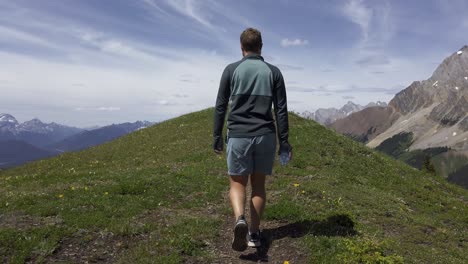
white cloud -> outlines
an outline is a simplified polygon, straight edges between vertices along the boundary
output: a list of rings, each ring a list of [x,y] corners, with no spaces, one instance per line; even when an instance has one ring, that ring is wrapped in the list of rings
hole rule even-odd
[[[345,103],[343,96],[355,96],[358,103],[365,104],[371,101],[391,99],[385,92],[373,92],[339,93],[354,84],[360,87],[392,87],[397,84],[408,85],[411,81],[425,78],[433,70],[432,66],[427,67],[421,60],[406,60],[386,54],[381,47],[391,34],[391,19],[388,7],[381,2],[347,1],[348,7],[339,6],[340,14],[346,14],[351,26],[357,25],[359,42],[351,48],[329,53],[324,60],[320,49],[311,49],[299,56],[290,56],[287,47],[307,45],[308,41],[300,38],[282,39],[269,24],[250,23],[224,1],[199,1],[141,0],[138,7],[143,8],[143,20],[128,27],[136,31],[129,34],[118,28],[119,22],[105,20],[108,27],[100,28],[100,23],[90,27],[90,23],[73,20],[51,14],[40,14],[40,9],[32,10],[25,17],[19,12],[14,19],[0,8],[0,25],[3,20],[8,29],[0,28],[0,39],[13,39],[18,43],[38,46],[46,54],[31,52],[26,55],[19,50],[0,50],[0,59],[6,67],[0,67],[1,92],[0,103],[2,110],[24,119],[30,119],[32,115],[45,120],[82,126],[140,120],[158,121],[214,105],[219,80],[223,67],[238,58],[225,51],[231,49],[238,53],[238,35],[245,24],[259,26],[267,39],[275,39],[276,43],[264,51],[267,61],[274,53],[274,62],[282,69],[288,86],[315,88],[325,85],[333,96],[319,95],[288,91],[289,106],[291,110],[305,110],[317,107],[339,106]],[[182,48],[159,36],[149,39],[134,37],[146,33],[157,33],[161,30],[174,30],[181,34],[204,36],[207,48],[224,47],[216,52],[192,48]],[[386,72],[379,75],[369,73],[362,65],[370,65],[374,71]],[[171,25],[166,29],[155,26],[156,24]],[[229,36],[222,30],[221,26],[228,27]],[[144,31],[136,30],[144,22]],[[46,49],[51,44],[59,47]],[[58,55],[48,57],[49,52]],[[325,74],[326,69],[334,69]]]
[[[297,46],[301,46],[308,45],[308,40],[300,39],[299,38],[293,39],[292,39],[285,38],[281,40],[280,44],[282,47]]]
[[[121,109],[120,107],[106,106],[103,106],[99,107],[78,107],[74,108],[74,110],[79,111],[110,111],[108,112],[115,111],[120,111]]]
[[[12,53],[0,52],[0,60],[9,67],[0,67],[0,79],[5,80],[2,84],[0,102],[3,111],[15,114],[28,108],[28,115],[38,116],[46,120],[52,116],[59,116],[73,125],[84,126],[141,119],[157,121],[214,105],[218,83],[209,81],[219,79],[223,69],[230,62],[224,57],[201,51],[191,51],[187,52],[178,50],[186,56],[186,60],[166,60],[162,59],[157,62],[135,59],[130,63],[121,67],[109,66],[115,58],[102,57],[99,51],[80,53],[81,60],[74,62],[59,62]],[[181,94],[190,94],[190,97],[183,98],[184,102],[168,109],[164,107],[176,105],[171,101],[160,98],[172,98],[174,93]],[[200,79],[199,83],[185,83],[179,81],[181,73],[188,73]],[[97,58],[109,60],[101,64],[93,64]],[[61,111],[49,110],[53,106]],[[61,119],[48,119],[59,123]],[[70,85],[86,82],[86,85]],[[47,100],[37,100],[38,96]],[[23,115],[22,118],[31,118]],[[121,113],[116,115],[110,113]]]
[[[103,107],[98,107],[97,110],[100,111],[117,111],[121,110],[120,107],[115,107],[109,106],[111,107],[107,107],[101,106]]]
[[[169,0],[165,2],[175,10],[181,14],[191,18],[197,22],[208,28],[212,28],[214,27],[207,17],[203,12],[204,8],[202,6],[203,2],[194,0]]]
[[[361,32],[361,36],[356,44],[349,53],[352,60],[361,67],[366,67],[395,66],[391,63],[397,58],[390,57],[385,48],[388,41],[392,38],[395,31],[395,25],[391,11],[391,7],[388,1],[376,1],[354,0],[348,0],[341,8],[342,13],[351,23],[358,25]]]
[[[156,3],[152,0],[142,0],[143,2],[149,6],[157,11],[162,13],[166,15],[168,15],[168,13]]]
[[[224,49],[238,50],[238,42],[233,40],[232,35],[228,36],[225,33],[231,31],[240,31],[236,35],[240,33],[242,27],[246,28],[256,24],[248,19],[240,12],[238,12],[231,7],[227,11],[226,2],[211,0],[142,0],[142,6],[148,13],[146,19],[153,20],[169,25],[175,29],[197,38],[202,39]]]
[[[160,59],[150,53],[142,50],[138,48],[134,47],[130,44],[124,43],[123,41],[103,36],[102,34],[94,33],[88,31],[84,33],[81,29],[82,32],[78,35],[81,40],[86,43],[106,53],[125,57],[134,59],[138,61],[156,62]]]
[[[35,35],[13,28],[0,25],[0,43],[3,42],[24,43],[51,48],[56,48],[58,47],[49,41]]]
[[[2,110],[26,119],[36,115],[46,120],[80,126],[85,126],[142,119],[156,121],[213,106],[216,95],[217,83],[211,80],[218,80],[224,67],[231,61],[221,54],[208,50],[167,46],[161,46],[121,35],[115,35],[110,31],[104,31],[64,19],[60,20],[60,27],[56,26],[57,22],[49,16],[40,15],[37,10],[30,10],[35,16],[16,17],[10,26],[0,26],[0,42],[7,41],[40,48],[41,52],[24,54],[22,49],[0,49],[0,59],[6,67],[0,67],[1,92],[0,103]],[[200,80],[198,83],[185,83],[179,81],[181,74],[190,74]],[[168,101],[160,98],[174,98],[172,94],[191,95]],[[9,14],[0,12],[3,16],[0,20],[8,20]],[[53,54],[55,56],[43,56],[42,51]],[[38,100],[39,96],[48,100]]]
[[[227,18],[231,18],[235,15],[231,14],[228,14],[224,8],[220,8],[219,4],[215,1],[207,0],[202,1],[198,0],[164,0],[160,1],[150,0],[143,0],[144,3],[158,14],[163,14],[166,18],[171,17],[171,13],[175,12],[210,30],[220,29],[219,26],[213,23],[213,14],[223,14],[223,17]],[[241,24],[244,20],[240,16],[235,16]],[[180,20],[180,17],[174,17],[173,21]]]
[[[369,31],[369,27],[371,20],[373,12],[370,8],[366,7],[363,0],[350,0],[343,6],[343,12],[348,19],[349,19],[360,27],[363,35],[364,40],[368,40]]]

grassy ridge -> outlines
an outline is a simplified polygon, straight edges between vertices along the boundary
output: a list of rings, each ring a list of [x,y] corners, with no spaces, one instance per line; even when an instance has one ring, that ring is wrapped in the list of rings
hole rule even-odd
[[[59,259],[76,260],[108,260],[125,263],[129,261],[177,263],[187,261],[211,262],[217,259],[216,243],[224,224],[223,217],[231,213],[224,197],[227,187],[225,156],[215,156],[211,149],[211,133],[213,110],[209,109],[187,115],[135,132],[109,143],[76,153],[69,153],[47,160],[37,162],[0,173],[0,256],[13,263],[21,263],[28,260],[39,262]],[[266,221],[283,220],[304,231],[302,236],[292,241],[307,253],[311,262],[333,263],[340,262],[398,263],[402,262],[461,263],[466,262],[468,223],[467,191],[449,184],[437,177],[425,174],[331,131],[313,122],[290,114],[290,140],[294,148],[294,159],[287,168],[277,166],[268,186],[269,200],[265,215]],[[87,244],[95,243],[94,251],[80,252]],[[75,251],[67,248],[67,243],[72,244]]]

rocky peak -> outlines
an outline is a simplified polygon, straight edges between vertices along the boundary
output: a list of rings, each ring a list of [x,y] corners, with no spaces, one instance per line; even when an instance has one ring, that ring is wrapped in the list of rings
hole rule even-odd
[[[366,105],[365,108],[377,106],[382,107],[387,107],[387,103],[386,102],[378,101],[376,102],[371,102]]]
[[[27,121],[23,123],[18,126],[18,131],[24,131],[38,133],[47,133],[52,131],[53,129],[48,126],[49,125],[42,122],[42,121],[37,118],[33,118],[32,120]]]
[[[362,106],[354,103],[355,102],[349,101],[339,110],[342,111],[345,113],[350,113],[361,110],[364,108]]]
[[[440,81],[452,81],[455,79],[460,79],[460,81],[466,81],[464,77],[468,77],[468,46],[465,46],[444,60],[438,67],[434,72],[430,80],[442,82]],[[436,86],[441,86],[438,82]]]
[[[0,132],[13,133],[14,135],[16,127],[18,126],[18,122],[12,115],[8,114],[0,114]]]
[[[405,89],[397,93],[393,99],[389,102],[389,106],[393,107],[397,112],[403,115],[410,113],[431,105],[432,103],[432,99],[423,82],[418,81],[414,81],[412,84]]]
[[[405,89],[401,91],[390,101],[389,105],[403,115],[414,112],[437,103],[437,109],[431,114],[431,118],[440,122],[444,111],[450,112],[454,105],[460,105],[464,103],[468,95],[468,46],[464,46],[463,48],[455,52],[443,61],[437,68],[429,79],[424,81],[415,81]],[[456,121],[459,116],[455,119],[451,118],[451,123]],[[455,110],[463,113],[464,109]]]
[[[13,126],[18,124],[18,122],[12,115],[4,113],[0,114],[0,127],[6,125],[13,125]]]

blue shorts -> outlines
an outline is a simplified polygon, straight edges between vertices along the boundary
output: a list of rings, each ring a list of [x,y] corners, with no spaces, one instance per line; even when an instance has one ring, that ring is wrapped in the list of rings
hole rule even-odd
[[[271,175],[276,151],[276,134],[273,133],[252,137],[234,138],[228,138],[227,149],[227,157],[228,175],[248,175],[254,173],[259,173],[269,175]]]

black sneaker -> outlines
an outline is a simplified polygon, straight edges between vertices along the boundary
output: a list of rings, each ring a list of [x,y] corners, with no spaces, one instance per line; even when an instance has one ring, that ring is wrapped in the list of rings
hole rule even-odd
[[[260,231],[255,232],[257,233],[249,233],[248,246],[256,248],[259,247],[261,247],[261,235]]]
[[[244,216],[242,214],[237,220],[236,224],[234,228],[234,238],[232,242],[232,249],[236,251],[243,251],[247,249],[247,240],[248,226]]]

